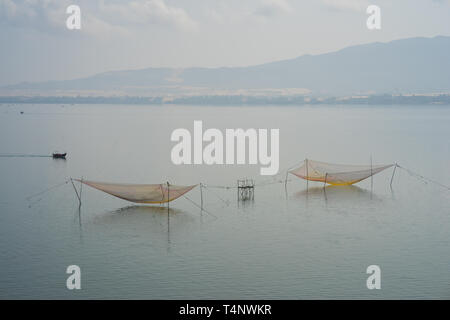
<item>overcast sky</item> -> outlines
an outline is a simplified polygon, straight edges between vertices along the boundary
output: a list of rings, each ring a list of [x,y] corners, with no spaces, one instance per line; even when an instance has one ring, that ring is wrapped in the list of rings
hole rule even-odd
[[[0,85],[31,81],[72,79],[106,71],[152,67],[192,67],[244,66],[296,57],[305,54],[315,54],[333,51],[350,45],[420,36],[450,35],[450,0],[304,0],[300,1],[286,0],[131,0],[0,0]],[[372,32],[366,28],[366,9],[369,4],[380,5],[382,15],[382,30]],[[68,15],[64,12],[70,4],[78,4],[81,9],[81,30],[69,30],[64,26]]]

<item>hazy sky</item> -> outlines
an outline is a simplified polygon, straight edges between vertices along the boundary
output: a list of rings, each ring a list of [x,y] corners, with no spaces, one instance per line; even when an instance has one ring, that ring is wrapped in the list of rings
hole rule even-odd
[[[192,67],[243,66],[296,57],[300,55],[323,53],[336,50],[350,45],[418,36],[450,35],[450,0],[305,0],[301,1],[287,0],[130,0],[0,0],[0,85],[31,81],[71,79],[105,71],[151,67]],[[380,5],[382,15],[382,30],[372,32],[366,28],[366,9],[369,4]],[[81,9],[81,30],[68,30],[65,26],[67,15],[65,11],[70,4],[78,4]]]

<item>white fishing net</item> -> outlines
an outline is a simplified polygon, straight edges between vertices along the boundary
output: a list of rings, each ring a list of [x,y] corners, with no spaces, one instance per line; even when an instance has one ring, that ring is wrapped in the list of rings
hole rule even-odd
[[[301,178],[312,181],[318,181],[335,185],[350,185],[365,179],[390,167],[395,164],[383,165],[350,165],[334,164],[307,159],[306,159],[301,167],[289,171],[289,172]]]
[[[76,180],[89,186],[107,193],[122,199],[137,203],[165,203],[174,200],[193,189],[197,185],[186,186],[182,186],[163,184],[122,184],[98,182],[83,180]]]

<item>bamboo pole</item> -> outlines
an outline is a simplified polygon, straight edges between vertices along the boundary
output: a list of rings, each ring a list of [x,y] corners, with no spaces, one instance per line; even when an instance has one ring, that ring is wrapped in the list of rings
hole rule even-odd
[[[170,185],[168,181],[167,183],[167,222],[168,240],[169,244],[170,242],[170,213],[169,215],[170,208],[169,204],[170,196]]]
[[[285,184],[285,189],[287,189],[287,183],[289,170],[286,171]]]
[[[75,191],[77,197],[79,201],[80,207],[81,205],[81,199],[75,186],[71,177],[70,180]]]
[[[391,179],[390,184],[391,189],[392,187],[392,185],[395,173],[397,167],[397,163],[395,163],[394,168]]]
[[[371,172],[370,170],[371,176],[371,190],[373,190],[373,169],[372,158],[372,154],[370,157],[370,164]]]
[[[81,177],[80,182],[80,207],[81,205],[81,198],[82,194],[83,182],[83,177]]]
[[[204,184],[200,183],[200,188],[201,202],[201,210],[203,210],[203,193],[202,191],[203,185]]]
[[[306,170],[307,190],[308,190],[309,183],[309,179],[308,164],[308,159],[306,158],[305,160]]]
[[[169,206],[170,198],[170,185],[168,181],[167,184],[167,212],[169,216],[170,204]]]
[[[239,205],[240,195],[239,180],[238,181],[237,179],[237,199]]]

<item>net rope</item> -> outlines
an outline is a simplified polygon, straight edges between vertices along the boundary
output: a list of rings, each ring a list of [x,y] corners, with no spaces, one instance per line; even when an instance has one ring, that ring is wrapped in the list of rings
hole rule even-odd
[[[25,198],[28,202],[29,201],[34,198],[40,195],[42,195],[60,187],[66,184],[70,181],[70,179],[66,179],[65,181],[52,186],[41,191],[37,193],[31,195]]]
[[[420,180],[425,183],[427,183],[428,182],[436,185],[446,189],[450,191],[450,187],[432,179],[424,176],[416,172],[401,166],[397,164],[397,167],[406,171],[409,175],[414,177]]]
[[[228,206],[229,205],[229,201],[224,200],[222,197],[221,197],[215,192],[211,189],[209,189],[206,185],[205,187],[202,183],[202,186],[210,192],[220,200],[226,205]]]
[[[203,211],[216,218],[218,217],[207,210],[203,208],[193,200],[186,196],[187,195],[182,195],[182,197],[183,197],[189,201],[194,205]]]

